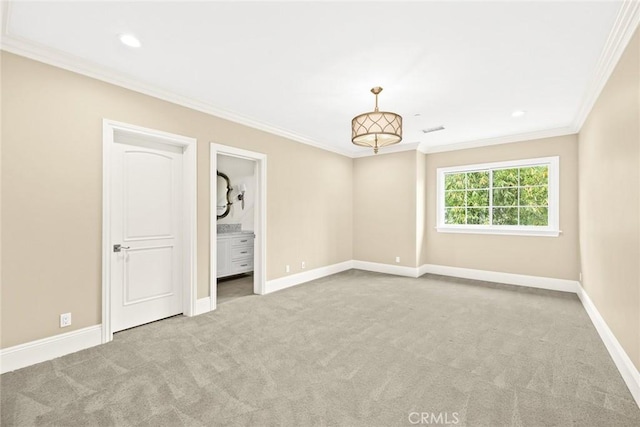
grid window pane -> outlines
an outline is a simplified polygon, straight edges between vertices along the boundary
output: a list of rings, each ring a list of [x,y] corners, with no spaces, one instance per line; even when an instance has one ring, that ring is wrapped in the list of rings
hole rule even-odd
[[[445,224],[455,224],[459,225],[462,224],[466,224],[466,208],[447,208],[445,212]]]
[[[445,177],[445,190],[462,190],[466,189],[466,173],[462,172],[464,173],[448,174]]]
[[[463,225],[514,226],[525,226],[540,227],[549,225],[549,165],[532,166],[463,171],[444,174],[444,210],[445,224]]]
[[[520,206],[548,206],[548,187],[544,186],[540,186],[538,187],[523,187],[519,188]]]
[[[467,223],[472,224],[489,225],[489,208],[487,207],[485,208],[469,208],[467,211]]]
[[[520,224],[530,226],[548,226],[548,207],[521,207],[520,210]]]
[[[518,225],[518,207],[498,207],[493,209],[493,225]]]
[[[465,191],[445,191],[445,207],[464,207],[466,203],[465,197],[466,193]]]
[[[493,189],[493,206],[518,206],[518,188],[503,188],[501,189]]]
[[[511,169],[498,169],[493,172],[493,188],[504,187],[513,187],[518,185],[518,168],[513,168]]]
[[[478,172],[473,172],[467,173],[467,188],[472,189],[484,189],[489,188],[489,171],[482,171]]]
[[[530,167],[520,168],[520,177],[519,186],[529,186],[548,185],[548,166],[536,166],[534,167]]]
[[[489,190],[472,190],[467,192],[467,206],[488,207],[489,205]]]

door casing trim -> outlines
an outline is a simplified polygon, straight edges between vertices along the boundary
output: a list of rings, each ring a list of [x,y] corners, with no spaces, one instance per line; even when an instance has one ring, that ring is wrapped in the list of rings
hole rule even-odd
[[[217,305],[217,218],[215,214],[217,197],[217,158],[218,154],[255,161],[256,165],[255,173],[257,194],[254,215],[254,231],[255,235],[254,254],[254,293],[263,296],[266,292],[266,259],[267,213],[267,155],[265,154],[211,142],[210,147],[210,276],[209,280],[210,294],[210,310],[215,310]]]
[[[102,343],[107,343],[113,339],[113,334],[111,326],[111,246],[111,217],[110,212],[111,204],[110,200],[111,194],[111,150],[116,140],[116,132],[150,139],[156,142],[183,148],[183,235],[185,239],[183,259],[183,309],[186,316],[196,316],[197,286],[197,180],[196,176],[197,166],[197,139],[106,119],[103,119],[103,142],[102,226]]]

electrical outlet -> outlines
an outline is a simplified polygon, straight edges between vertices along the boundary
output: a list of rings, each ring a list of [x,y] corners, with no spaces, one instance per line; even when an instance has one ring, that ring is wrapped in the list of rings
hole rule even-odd
[[[400,262],[400,258],[398,255],[395,259],[395,262],[398,263]]]
[[[307,262],[303,261],[301,263],[301,269],[305,269],[306,265],[306,263]]]
[[[286,273],[289,273],[290,271],[290,266],[288,265],[286,265],[285,270]]]
[[[60,315],[60,326],[61,328],[66,327],[71,325],[72,321],[71,313],[65,313]]]
[[[579,282],[582,282],[582,272],[580,272],[579,275]]]

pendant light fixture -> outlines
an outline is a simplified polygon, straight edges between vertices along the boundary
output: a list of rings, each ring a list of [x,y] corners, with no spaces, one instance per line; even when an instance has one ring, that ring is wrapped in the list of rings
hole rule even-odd
[[[375,96],[375,108],[373,112],[364,113],[357,116],[352,119],[352,143],[359,146],[368,147],[372,147],[376,155],[378,152],[379,148],[398,143],[402,140],[402,117],[396,113],[388,112],[380,112],[378,108],[378,96],[383,89],[380,87],[375,87],[370,90]]]

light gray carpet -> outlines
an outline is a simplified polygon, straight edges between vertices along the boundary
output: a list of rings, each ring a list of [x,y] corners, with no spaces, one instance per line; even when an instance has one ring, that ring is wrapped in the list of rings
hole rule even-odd
[[[190,425],[304,426],[308,425],[377,426],[410,425],[411,412],[434,414],[441,422],[458,420],[460,426],[640,426],[640,412],[575,295],[442,278],[434,276],[412,279],[352,270],[265,296],[246,296],[220,305],[217,311],[193,318],[175,317],[117,334],[111,343],[1,376],[1,425],[49,425],[72,426],[115,425],[173,426]]]
[[[253,295],[253,282],[254,278],[252,274],[246,274],[248,275],[235,276],[230,278],[220,279],[217,280],[217,304],[221,304],[243,297]]]

